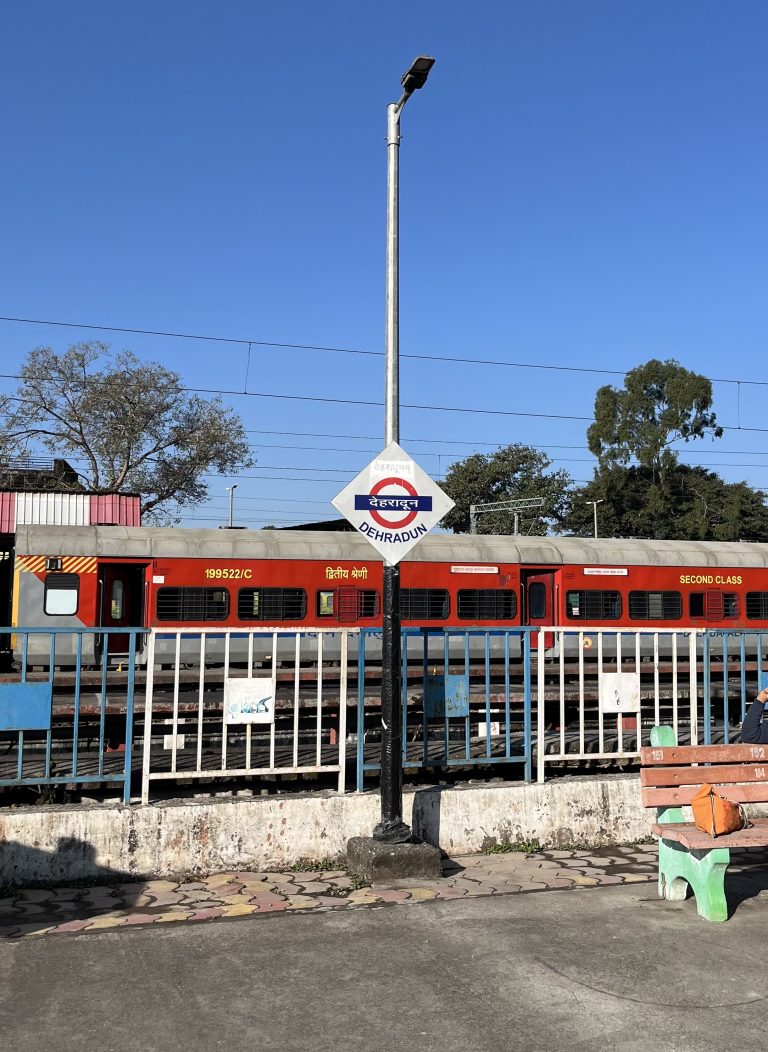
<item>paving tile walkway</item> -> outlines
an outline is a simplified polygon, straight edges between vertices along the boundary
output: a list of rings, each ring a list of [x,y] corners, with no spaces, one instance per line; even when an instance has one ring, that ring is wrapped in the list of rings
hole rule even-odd
[[[0,899],[0,939],[52,936],[171,922],[190,922],[267,913],[349,909],[561,889],[578,889],[656,880],[657,846],[643,844],[593,851],[566,851],[544,850],[533,853],[512,852],[484,855],[458,856],[445,860],[440,880],[399,882],[390,886],[361,886],[342,869],[313,869],[278,872],[230,872],[176,882],[163,880],[67,887],[13,889]],[[758,861],[765,867],[766,858],[756,860],[757,853],[733,854],[731,871],[738,872]]]

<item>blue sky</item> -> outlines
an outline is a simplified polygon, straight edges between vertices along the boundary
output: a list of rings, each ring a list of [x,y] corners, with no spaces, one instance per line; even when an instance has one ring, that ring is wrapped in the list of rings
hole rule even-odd
[[[619,376],[413,360],[408,353],[623,371],[653,357],[670,357],[713,378],[766,381],[768,194],[766,135],[768,8],[764,3],[660,2],[420,2],[394,14],[391,5],[332,0],[271,5],[232,0],[139,0],[129,5],[31,0],[0,12],[3,158],[1,169],[0,315],[383,352],[386,149],[386,104],[398,97],[400,75],[419,52],[437,58],[428,84],[404,110],[401,162],[401,402],[452,408],[591,417],[596,387]],[[256,527],[333,516],[328,500],[382,447],[383,408],[234,396],[260,464],[238,483],[236,520]],[[588,421],[403,408],[400,441],[435,478],[459,457],[518,440],[542,447],[577,480],[592,475],[584,434]],[[382,401],[383,358],[253,345],[249,391]],[[178,370],[190,386],[243,389],[247,351],[244,346],[114,333],[101,338]],[[768,433],[727,430],[723,440],[686,446],[685,459],[768,489]],[[2,372],[14,372],[33,346],[56,347],[100,335],[86,330],[1,322]],[[768,428],[767,386],[717,382],[714,402],[721,424]],[[212,479],[210,503],[183,521],[214,526],[226,519],[226,479]]]

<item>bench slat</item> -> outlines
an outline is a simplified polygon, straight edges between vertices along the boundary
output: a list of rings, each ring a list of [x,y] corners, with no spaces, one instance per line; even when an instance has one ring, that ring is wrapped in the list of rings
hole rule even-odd
[[[689,785],[677,787],[650,787],[642,789],[642,802],[644,807],[659,807],[682,806],[690,804],[694,796],[701,788],[701,783],[696,785]],[[768,803],[768,784],[756,783],[737,785],[739,784],[718,784],[718,790],[726,798],[737,803]]]
[[[729,744],[725,745],[656,747],[643,747],[640,751],[642,766],[671,766],[679,764],[702,763],[736,763],[768,761],[768,745],[744,744]]]
[[[768,782],[768,763],[763,765],[751,764],[710,766],[706,767],[646,767],[641,770],[641,783],[642,787],[653,786],[700,785],[704,783],[718,785],[727,782]]]
[[[653,833],[665,840],[676,841],[690,850],[704,850],[714,848],[749,847],[768,846],[768,819],[754,819],[751,828],[743,829],[727,835],[712,837],[689,823],[654,824]]]

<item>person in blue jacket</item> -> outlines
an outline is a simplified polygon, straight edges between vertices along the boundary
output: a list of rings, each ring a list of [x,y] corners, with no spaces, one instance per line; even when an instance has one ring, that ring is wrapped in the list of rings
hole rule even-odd
[[[756,698],[749,709],[742,724],[741,736],[743,743],[768,743],[768,722],[763,720],[764,708],[768,701],[768,687],[757,693]]]

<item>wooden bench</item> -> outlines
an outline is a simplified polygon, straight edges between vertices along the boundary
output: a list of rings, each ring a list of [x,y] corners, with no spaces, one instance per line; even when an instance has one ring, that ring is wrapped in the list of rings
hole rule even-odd
[[[724,885],[731,847],[768,847],[768,819],[750,819],[752,827],[714,838],[685,820],[682,810],[704,783],[712,784],[725,797],[737,803],[768,803],[768,745],[735,744],[700,746],[677,746],[674,728],[658,725],[651,730],[651,745],[641,749],[641,781],[643,806],[659,808],[653,831],[659,838],[659,896],[671,900],[684,900],[689,884],[695,897],[698,913],[709,921],[725,921],[728,917]]]

